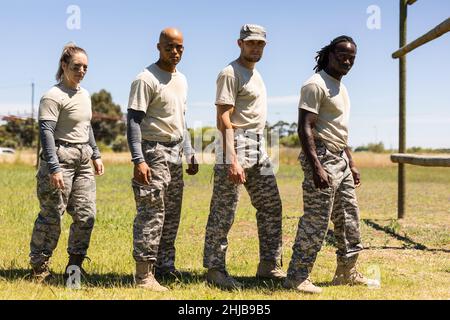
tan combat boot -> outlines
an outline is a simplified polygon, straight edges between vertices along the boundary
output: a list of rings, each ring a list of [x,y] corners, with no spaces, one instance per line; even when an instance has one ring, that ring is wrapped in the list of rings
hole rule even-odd
[[[298,291],[303,293],[314,294],[318,294],[322,293],[322,289],[316,286],[311,282],[309,278],[303,279],[296,279],[286,278],[284,282],[283,283],[283,287],[287,289],[294,289]]]
[[[157,292],[164,292],[169,289],[159,284],[155,278],[152,271],[153,265],[149,262],[136,262],[136,267],[135,282],[137,287],[146,289]]]
[[[357,271],[356,266],[357,257],[353,257],[346,262],[338,261],[337,267],[331,285],[366,285],[379,286],[379,281],[370,279],[367,278]]]
[[[32,265],[32,279],[37,282],[40,283],[49,282],[54,280],[54,277],[49,268],[49,261],[47,260],[37,265]]]
[[[286,273],[282,270],[281,265],[280,263],[273,261],[269,261],[263,260],[259,263],[256,275],[256,277],[261,278],[277,280],[282,280],[286,278]]]
[[[207,282],[214,285],[224,289],[231,290],[241,289],[242,288],[242,284],[229,275],[227,271],[223,271],[218,269],[211,268],[213,269],[208,269],[208,271],[206,277]]]

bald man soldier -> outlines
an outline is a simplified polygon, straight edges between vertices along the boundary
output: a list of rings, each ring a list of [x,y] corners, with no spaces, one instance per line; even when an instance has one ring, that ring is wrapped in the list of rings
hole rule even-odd
[[[181,274],[175,267],[175,241],[179,225],[183,191],[182,151],[189,163],[186,172],[190,175],[195,175],[198,171],[198,167],[187,130],[185,118],[187,94],[188,88],[186,78],[176,67],[180,61],[184,50],[182,33],[174,28],[166,28],[161,33],[157,48],[160,53],[159,60],[141,72],[131,86],[129,101],[127,123],[127,136],[134,166],[134,175],[132,182],[137,211],[133,228],[133,256],[136,262],[135,286],[155,291],[168,291],[155,278],[155,273],[160,276]]]

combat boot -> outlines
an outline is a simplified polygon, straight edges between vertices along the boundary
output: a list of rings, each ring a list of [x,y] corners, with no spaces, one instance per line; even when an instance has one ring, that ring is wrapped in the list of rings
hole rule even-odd
[[[281,265],[280,263],[273,261],[271,261],[261,260],[258,266],[256,277],[261,278],[277,280],[282,280],[286,277],[286,273],[282,270]]]
[[[379,281],[367,278],[357,271],[356,266],[357,256],[351,258],[347,261],[343,262],[344,261],[338,261],[336,270],[333,279],[331,283],[333,285],[366,285],[379,286]]]
[[[49,268],[49,261],[47,260],[40,264],[32,265],[32,279],[39,283],[49,282],[54,280],[54,277]]]
[[[79,268],[81,277],[85,279],[87,275],[86,271],[81,267],[83,263],[86,258],[89,260],[91,260],[84,255],[69,254],[69,260],[67,266],[66,266],[63,278],[65,283],[66,283],[70,275],[68,272],[69,267],[72,266],[76,266]]]
[[[218,269],[212,268],[210,270],[209,268],[206,277],[206,279],[208,283],[219,287],[224,289],[231,290],[241,289],[242,288],[242,284],[229,275],[227,271],[223,271]]]
[[[283,287],[287,289],[295,289],[295,290],[303,293],[314,294],[318,294],[322,293],[322,289],[314,285],[309,278],[303,279],[304,278],[296,279],[292,279],[287,277],[283,283]]]
[[[135,283],[138,288],[142,288],[157,292],[164,292],[169,289],[159,284],[159,282],[155,278],[152,270],[153,268],[153,264],[149,262],[136,262],[136,266]]]

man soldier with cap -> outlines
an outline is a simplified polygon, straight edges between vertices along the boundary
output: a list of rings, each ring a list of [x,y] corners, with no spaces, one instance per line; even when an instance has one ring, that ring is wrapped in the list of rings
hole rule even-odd
[[[266,42],[266,32],[262,26],[246,24],[242,27],[238,44],[241,50],[239,58],[228,65],[218,76],[216,101],[217,113],[217,125],[222,137],[220,147],[223,152],[218,152],[214,172],[214,187],[206,230],[204,250],[204,267],[208,269],[206,277],[208,282],[226,289],[238,289],[243,285],[229,275],[226,269],[226,253],[228,245],[227,236],[233,222],[239,197],[240,184],[244,185],[250,196],[252,204],[257,210],[256,215],[259,239],[259,248],[260,260],[257,271],[257,276],[262,278],[283,279],[286,275],[281,268],[282,244],[282,205],[271,162],[265,150],[263,135],[266,121],[267,107],[267,99],[266,90],[262,77],[255,68],[256,63],[261,59]]]
[[[293,253],[284,287],[307,293],[320,293],[322,290],[310,281],[309,276],[316,258],[326,236],[330,217],[333,222],[337,245],[337,267],[332,285],[368,285],[375,282],[366,278],[355,269],[359,252],[363,249],[360,238],[359,213],[355,190],[360,184],[360,175],[354,164],[348,145],[348,126],[350,102],[347,90],[341,80],[352,68],[356,55],[357,48],[353,39],[347,36],[340,36],[319,51],[317,57],[316,73],[302,86],[299,107],[299,122],[298,131],[302,146],[300,161],[304,172],[303,191],[304,213],[299,222],[298,229],[293,249]]]
[[[135,282],[138,287],[158,291],[168,290],[159,284],[154,276],[180,275],[180,272],[175,269],[175,240],[179,226],[183,191],[182,153],[183,149],[189,164],[186,172],[191,175],[196,175],[198,168],[186,126],[185,117],[187,94],[187,82],[185,76],[176,69],[184,50],[182,32],[173,28],[167,28],[161,32],[157,47],[160,53],[160,59],[141,72],[131,86],[128,110],[128,141],[134,164],[134,175],[132,183],[137,209],[133,230],[133,256],[136,262]]]

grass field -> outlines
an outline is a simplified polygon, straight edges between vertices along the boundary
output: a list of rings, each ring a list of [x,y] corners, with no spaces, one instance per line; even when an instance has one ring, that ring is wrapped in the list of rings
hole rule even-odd
[[[177,268],[191,273],[190,277],[165,283],[172,291],[165,293],[155,293],[133,288],[132,227],[135,208],[130,182],[132,167],[125,161],[106,160],[106,175],[97,179],[98,214],[88,255],[92,261],[84,265],[91,277],[81,290],[67,290],[61,281],[60,285],[38,285],[26,279],[29,272],[28,259],[30,235],[39,208],[35,190],[35,169],[26,162],[0,163],[0,299],[291,299],[450,299],[450,170],[446,168],[427,168],[407,166],[407,217],[401,221],[396,220],[397,169],[387,161],[371,162],[375,157],[367,155],[361,166],[363,185],[357,190],[361,211],[363,241],[366,249],[360,256],[360,270],[370,274],[379,272],[381,276],[381,289],[372,289],[361,287],[329,286],[335,267],[333,240],[331,235],[319,255],[311,278],[325,289],[322,295],[310,296],[283,289],[280,283],[256,280],[255,275],[258,259],[258,249],[255,215],[247,194],[243,192],[234,224],[229,237],[228,268],[230,273],[245,284],[245,290],[226,292],[205,284],[202,263],[203,240],[212,188],[212,167],[204,164],[196,177],[185,177],[185,191],[181,224],[177,241]],[[287,268],[301,210],[302,198],[300,187],[302,172],[293,160],[280,166],[277,176],[283,203],[283,269]],[[67,261],[66,250],[70,216],[65,215],[60,242],[52,260],[51,269],[61,276]]]

